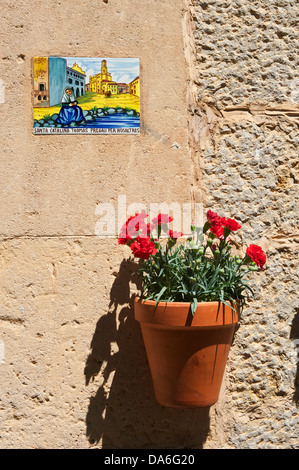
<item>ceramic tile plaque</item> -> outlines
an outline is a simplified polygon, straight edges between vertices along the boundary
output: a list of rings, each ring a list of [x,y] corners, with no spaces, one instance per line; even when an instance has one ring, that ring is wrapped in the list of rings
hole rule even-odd
[[[39,56],[33,58],[33,131],[36,135],[49,134],[140,134],[140,92],[139,59],[135,58],[93,58],[75,57]]]

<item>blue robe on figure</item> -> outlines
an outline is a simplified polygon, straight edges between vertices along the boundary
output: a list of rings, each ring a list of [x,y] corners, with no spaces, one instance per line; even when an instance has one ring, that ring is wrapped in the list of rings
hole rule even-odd
[[[80,122],[84,120],[83,110],[77,104],[77,102],[72,90],[68,86],[64,91],[61,102],[62,106],[58,117],[56,122],[63,125],[68,125],[72,122]]]

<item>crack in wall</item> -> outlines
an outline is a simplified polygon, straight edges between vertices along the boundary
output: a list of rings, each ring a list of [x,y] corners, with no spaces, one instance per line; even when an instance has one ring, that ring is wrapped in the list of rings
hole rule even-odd
[[[259,106],[257,103],[243,107],[228,107],[221,111],[222,119],[219,120],[219,124],[225,124],[234,122],[249,121],[256,123],[257,125],[268,124],[276,124],[278,120],[282,122],[299,124],[299,109],[297,106],[291,107],[284,105],[280,108],[276,107]]]
[[[93,234],[85,234],[79,235],[81,234],[67,235],[61,234],[48,235],[42,234],[44,235],[37,235],[39,234],[33,235],[22,234],[18,235],[11,235],[13,236],[6,235],[0,236],[0,242],[11,241],[11,240],[22,239],[29,239],[27,240],[34,239],[63,239],[92,238],[97,238],[97,235]]]

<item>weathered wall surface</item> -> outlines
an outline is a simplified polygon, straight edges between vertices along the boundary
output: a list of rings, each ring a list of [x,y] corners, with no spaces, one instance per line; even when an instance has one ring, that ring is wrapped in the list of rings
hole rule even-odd
[[[197,133],[194,146],[198,159],[194,161],[200,194],[204,186],[205,204],[222,215],[234,217],[242,224],[242,237],[239,241],[240,247],[253,243],[262,244],[268,255],[267,270],[260,276],[254,276],[255,299],[248,304],[236,335],[229,362],[225,394],[214,410],[215,425],[219,432],[206,441],[206,447],[243,448],[299,448],[298,421],[298,352],[299,334],[298,301],[298,150],[299,101],[297,4],[292,1],[242,1],[226,2],[219,0],[194,1],[190,2],[193,20],[193,56],[189,63],[193,66],[193,93],[189,105],[194,128]]]
[[[297,400],[298,396],[297,361],[295,343],[299,336],[296,247],[298,203],[298,100],[296,3],[292,1],[250,1],[190,0],[180,1],[130,0],[54,1],[44,4],[41,13],[40,2],[11,1],[3,0],[0,35],[1,48],[0,63],[1,174],[0,317],[0,448],[266,448],[299,447]],[[165,409],[155,402],[139,327],[133,319],[131,295],[136,286],[131,281],[126,249],[119,247],[114,239],[99,239],[95,234],[97,204],[107,202],[114,206],[117,214],[120,194],[126,197],[126,203],[197,202],[239,220],[243,227],[241,244],[248,241],[262,244],[268,253],[268,268],[255,282],[256,299],[246,308],[232,348],[221,399],[212,409],[190,410]],[[142,131],[140,136],[32,136],[32,56],[44,55],[140,57],[142,85],[141,104]]]

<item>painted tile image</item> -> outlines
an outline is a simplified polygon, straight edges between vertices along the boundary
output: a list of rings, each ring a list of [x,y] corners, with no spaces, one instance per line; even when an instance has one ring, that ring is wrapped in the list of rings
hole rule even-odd
[[[101,58],[59,57],[51,56],[47,57],[33,57],[33,134],[140,134],[140,91],[139,58]]]

